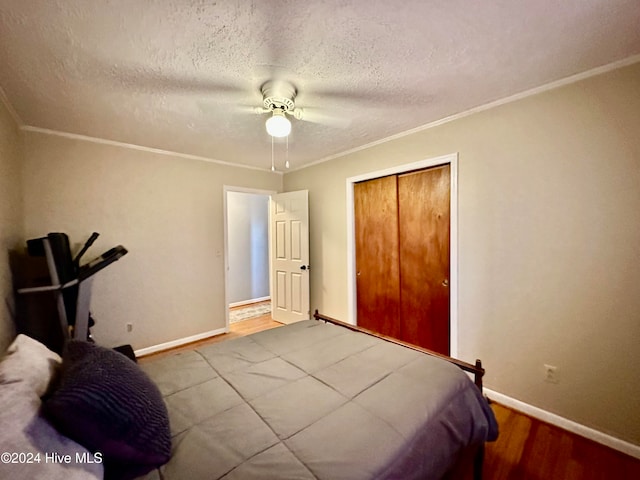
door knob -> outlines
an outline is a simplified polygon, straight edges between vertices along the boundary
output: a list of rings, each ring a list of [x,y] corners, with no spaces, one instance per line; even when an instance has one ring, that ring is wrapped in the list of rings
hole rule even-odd
[[[304,270],[308,270],[310,269],[310,265],[304,265],[300,266],[300,269],[304,271]]]
[[[444,279],[442,283],[443,286],[448,287],[449,283],[448,279]]]

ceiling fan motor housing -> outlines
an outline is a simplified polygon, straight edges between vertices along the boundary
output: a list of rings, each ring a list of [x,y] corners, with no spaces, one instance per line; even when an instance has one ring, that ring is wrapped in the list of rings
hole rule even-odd
[[[289,113],[293,112],[296,103],[294,102],[297,92],[296,88],[291,84],[285,81],[276,80],[274,81],[269,81],[262,85],[261,90],[263,97],[263,105],[265,109],[272,111],[276,109],[280,109],[285,112]]]

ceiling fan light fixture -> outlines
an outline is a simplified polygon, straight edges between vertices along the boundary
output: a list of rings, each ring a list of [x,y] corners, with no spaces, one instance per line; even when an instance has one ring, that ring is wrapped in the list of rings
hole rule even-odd
[[[286,117],[284,110],[278,108],[273,110],[272,116],[267,119],[266,124],[266,129],[269,135],[273,137],[285,137],[289,135],[291,131],[291,122]]]

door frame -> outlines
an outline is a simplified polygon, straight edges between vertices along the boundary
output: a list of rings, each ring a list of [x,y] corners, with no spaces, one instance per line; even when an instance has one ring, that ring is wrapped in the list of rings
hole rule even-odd
[[[224,332],[229,333],[229,288],[228,284],[229,280],[229,257],[228,234],[228,215],[227,192],[235,192],[271,196],[278,192],[274,190],[265,190],[242,187],[223,185],[223,209],[224,239],[224,287],[225,309],[225,323]],[[269,292],[271,297],[272,284],[271,286],[271,273],[269,276]],[[269,221],[268,240],[270,245],[271,239],[270,222]],[[269,272],[271,269],[271,263],[269,254]]]
[[[454,357],[458,356],[458,187],[458,152],[454,153],[366,173],[351,177],[346,179],[347,235],[347,286],[348,314],[347,323],[357,325],[355,239],[354,183],[397,174],[449,164],[450,166],[450,256],[449,260],[450,270],[450,356]]]

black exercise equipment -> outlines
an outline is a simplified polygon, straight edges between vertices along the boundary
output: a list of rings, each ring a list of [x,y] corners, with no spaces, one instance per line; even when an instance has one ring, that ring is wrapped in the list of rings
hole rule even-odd
[[[45,257],[48,269],[48,279],[36,281],[37,285],[17,289],[18,294],[29,295],[49,292],[53,292],[63,342],[70,338],[91,341],[90,328],[93,324],[89,309],[93,276],[100,271],[127,254],[127,250],[121,245],[116,246],[84,265],[80,265],[80,260],[83,255],[100,235],[94,231],[74,258],[72,256],[68,236],[64,233],[50,233],[45,237],[27,240],[27,249],[30,256],[37,257]],[[39,339],[55,350],[59,350],[56,339],[52,338],[50,343],[45,339]]]

